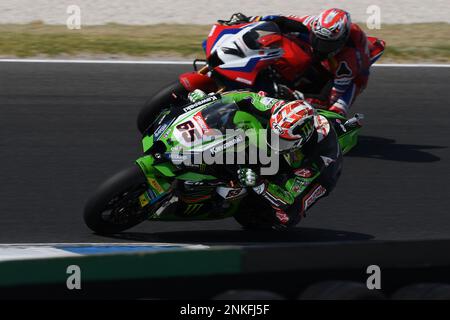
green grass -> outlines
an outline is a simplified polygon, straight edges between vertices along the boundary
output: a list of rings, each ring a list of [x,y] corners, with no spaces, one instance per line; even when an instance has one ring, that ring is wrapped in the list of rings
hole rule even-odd
[[[60,56],[92,56],[103,55],[116,57],[127,56],[146,58],[154,56],[163,57],[178,57],[183,58],[202,57],[201,41],[209,34],[210,26],[196,25],[168,25],[164,24],[145,26],[133,26],[113,24],[98,26],[86,26],[79,30],[70,30],[63,26],[51,26],[38,22],[24,25],[0,25],[0,56],[34,57],[39,56],[55,57]],[[423,61],[450,62],[450,24],[442,23],[432,23],[428,24],[398,25],[383,25],[381,30],[366,30],[368,34],[382,38],[387,42],[387,50],[381,61]]]
[[[426,23],[422,24],[385,25],[379,30],[365,30],[369,35],[376,36],[386,41],[387,45],[386,51],[382,59],[385,61],[423,61],[446,62],[450,62],[450,24],[446,23]]]

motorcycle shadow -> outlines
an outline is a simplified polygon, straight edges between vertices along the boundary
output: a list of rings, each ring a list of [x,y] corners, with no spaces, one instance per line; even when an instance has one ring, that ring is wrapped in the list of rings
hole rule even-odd
[[[362,233],[313,228],[298,227],[289,230],[281,231],[226,230],[201,230],[161,232],[150,233],[136,232],[126,232],[109,236],[116,239],[141,242],[169,242],[199,244],[241,244],[272,243],[288,243],[290,244],[298,242],[324,242],[347,241],[365,241],[373,239],[374,236]]]
[[[424,150],[437,149],[442,149],[447,147],[441,146],[424,145],[402,144],[397,143],[394,139],[362,135],[359,136],[358,145],[345,156],[351,157],[361,157],[396,161],[407,162],[435,162],[442,159]]]

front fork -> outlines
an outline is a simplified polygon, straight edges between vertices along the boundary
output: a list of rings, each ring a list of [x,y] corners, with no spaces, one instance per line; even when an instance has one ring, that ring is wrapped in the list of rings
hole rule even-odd
[[[195,63],[194,65],[195,72],[190,72],[184,73],[179,76],[179,81],[188,92],[191,92],[196,89],[200,89],[208,93],[213,92],[220,93],[226,90],[224,86],[219,86],[213,78],[208,74],[210,70],[208,65],[206,65],[199,70],[198,71]]]

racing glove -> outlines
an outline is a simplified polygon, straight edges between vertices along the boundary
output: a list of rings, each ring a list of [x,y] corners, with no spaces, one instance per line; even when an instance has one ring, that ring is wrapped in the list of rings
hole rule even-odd
[[[287,86],[282,84],[278,84],[277,86],[277,90],[278,96],[284,99],[289,100],[302,100],[304,99],[304,95],[300,91],[291,89]]]
[[[219,23],[225,25],[231,26],[232,25],[244,23],[249,22],[251,21],[251,17],[248,17],[241,13],[234,13],[229,20],[218,20]]]
[[[195,89],[195,90],[191,92],[188,94],[188,98],[190,102],[194,102],[198,101],[207,97],[207,94],[203,91],[199,89]]]
[[[257,179],[257,175],[252,169],[246,168],[242,168],[237,171],[239,181],[241,184],[242,185],[246,187],[254,187],[256,184]]]

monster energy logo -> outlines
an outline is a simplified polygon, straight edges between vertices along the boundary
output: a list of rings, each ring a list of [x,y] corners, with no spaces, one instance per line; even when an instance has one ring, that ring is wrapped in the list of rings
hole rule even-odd
[[[312,121],[308,121],[302,128],[301,131],[301,135],[303,138],[307,138],[308,137],[310,132],[312,131],[313,123]]]
[[[189,204],[186,209],[184,213],[187,215],[189,215],[197,213],[199,209],[204,205],[202,204]]]

